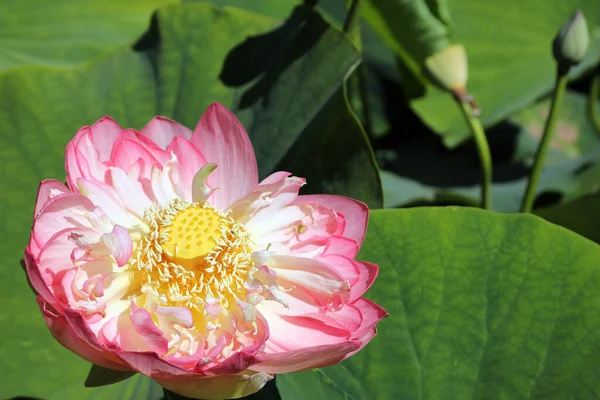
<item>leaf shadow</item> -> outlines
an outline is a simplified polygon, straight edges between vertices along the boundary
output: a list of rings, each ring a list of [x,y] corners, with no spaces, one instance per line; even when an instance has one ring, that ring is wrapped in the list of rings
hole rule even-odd
[[[406,103],[404,90],[398,84],[379,75],[386,100],[385,116],[390,122],[390,131],[388,135],[374,141],[373,145],[381,168],[426,185],[449,189],[456,187],[477,185],[480,181],[480,171],[478,155],[474,141],[470,139],[454,149],[449,149],[444,145],[441,137],[429,129]],[[526,177],[529,169],[523,162],[513,160],[519,137],[519,127],[509,121],[503,121],[485,130],[491,148],[494,167],[493,183],[502,183],[518,181]]]
[[[327,29],[328,25],[318,12],[308,5],[300,5],[294,8],[290,16],[285,20],[283,24],[271,31],[255,36],[249,37],[243,42],[233,48],[227,55],[219,77],[224,84],[231,87],[241,88],[250,84],[249,88],[245,89],[239,100],[237,108],[242,109],[249,108],[261,100],[267,105],[269,101],[269,92],[276,83],[281,75],[289,66],[302,57],[316,44]]]

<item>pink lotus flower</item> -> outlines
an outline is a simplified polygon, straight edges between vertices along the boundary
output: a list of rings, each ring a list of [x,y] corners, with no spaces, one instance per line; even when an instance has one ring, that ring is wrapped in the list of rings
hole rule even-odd
[[[305,181],[286,172],[276,172],[258,184],[256,159],[249,139],[240,122],[220,104],[213,104],[202,117],[194,132],[168,119],[157,116],[139,132],[131,129],[124,130],[108,116],[80,130],[66,148],[67,186],[55,180],[43,180],[39,189],[31,238],[25,254],[27,272],[48,327],[61,344],[92,363],[116,370],[134,370],[151,377],[164,387],[182,395],[209,399],[239,397],[258,391],[274,374],[330,365],[347,358],[365,346],[376,334],[375,324],[387,314],[381,307],[361,297],[374,281],[378,266],[354,260],[366,232],[368,208],[358,201],[332,195],[297,195]]]

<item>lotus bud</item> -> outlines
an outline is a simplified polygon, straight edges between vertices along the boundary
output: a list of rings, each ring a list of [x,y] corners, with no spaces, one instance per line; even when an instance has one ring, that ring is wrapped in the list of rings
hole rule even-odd
[[[455,44],[433,54],[425,59],[426,74],[432,79],[433,83],[441,88],[452,92],[459,91],[464,91],[466,86],[468,74],[468,65],[466,52],[464,48],[461,44]]]
[[[555,59],[560,65],[571,66],[579,64],[583,59],[588,49],[590,41],[589,31],[585,17],[581,11],[577,10],[565,24],[561,28],[553,42],[553,54]]]

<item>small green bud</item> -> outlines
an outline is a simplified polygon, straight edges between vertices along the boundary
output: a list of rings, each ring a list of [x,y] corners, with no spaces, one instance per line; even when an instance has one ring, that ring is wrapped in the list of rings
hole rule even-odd
[[[590,41],[589,31],[585,17],[581,11],[577,10],[565,24],[561,28],[553,42],[553,54],[556,61],[560,64],[567,66],[572,66],[581,62],[587,53]]]
[[[449,46],[427,57],[425,61],[426,73],[433,83],[443,89],[453,92],[460,90],[465,90],[468,76],[468,65],[466,52],[464,48],[461,44],[457,44]]]

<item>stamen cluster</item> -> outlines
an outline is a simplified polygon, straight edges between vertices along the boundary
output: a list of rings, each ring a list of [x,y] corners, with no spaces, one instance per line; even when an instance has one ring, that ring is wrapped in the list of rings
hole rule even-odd
[[[142,274],[143,287],[142,292],[155,294],[160,305],[182,306],[198,310],[208,301],[216,301],[227,308],[229,303],[237,297],[244,297],[244,283],[253,264],[251,256],[253,244],[247,231],[230,216],[230,211],[223,212],[207,204],[189,203],[176,198],[166,206],[153,206],[146,211],[144,217],[148,228],[135,248],[130,264],[132,270]]]

